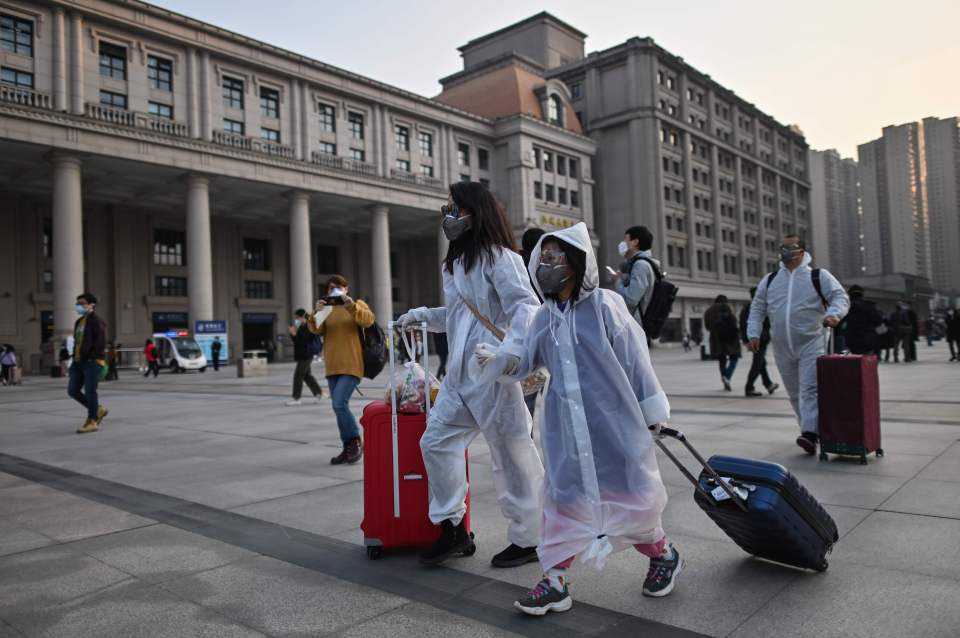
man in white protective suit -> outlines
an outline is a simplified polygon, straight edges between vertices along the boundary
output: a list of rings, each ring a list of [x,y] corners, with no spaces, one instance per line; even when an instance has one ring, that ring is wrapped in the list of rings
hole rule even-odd
[[[811,269],[812,256],[805,251],[805,242],[795,235],[786,235],[780,248],[780,267],[778,271],[768,274],[759,282],[751,307],[747,330],[751,350],[758,352],[764,319],[769,316],[771,338],[776,364],[799,422],[801,433],[796,443],[809,455],[815,454],[818,442],[817,358],[825,352],[824,325],[835,328],[849,310],[849,298],[838,280],[824,269]]]
[[[445,307],[412,309],[398,319],[403,327],[426,321],[429,331],[446,333],[449,344],[447,371],[421,441],[430,494],[429,517],[442,528],[439,540],[419,557],[422,563],[434,566],[455,555],[461,554],[472,544],[463,522],[467,489],[465,452],[471,441],[482,431],[490,451],[494,483],[501,512],[509,522],[507,535],[510,545],[491,559],[495,567],[513,567],[537,560],[536,547],[539,543],[543,477],[543,465],[531,436],[532,423],[519,383],[479,385],[468,373],[468,362],[479,342],[497,343],[496,331],[503,335],[502,349],[520,354],[528,325],[541,304],[534,293],[521,256],[515,252],[513,236],[502,208],[485,186],[476,182],[462,182],[451,185],[449,203],[443,207],[443,231],[451,243],[442,270]]]

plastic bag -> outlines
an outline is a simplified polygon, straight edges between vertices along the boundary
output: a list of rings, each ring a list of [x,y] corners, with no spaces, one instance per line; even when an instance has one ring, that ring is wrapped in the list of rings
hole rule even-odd
[[[387,402],[391,401],[391,390],[396,392],[397,411],[400,413],[417,414],[425,413],[426,407],[427,378],[429,375],[429,386],[431,393],[431,404],[435,398],[440,386],[439,382],[432,374],[426,375],[422,366],[415,362],[407,362],[395,370],[387,388],[386,397]]]

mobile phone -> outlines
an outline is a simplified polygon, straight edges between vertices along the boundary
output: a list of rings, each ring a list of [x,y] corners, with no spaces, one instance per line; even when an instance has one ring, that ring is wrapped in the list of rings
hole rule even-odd
[[[343,296],[326,296],[321,299],[327,305],[344,305],[344,300]]]
[[[612,276],[618,276],[619,274],[618,272],[611,267],[610,266],[606,266],[606,271]]]

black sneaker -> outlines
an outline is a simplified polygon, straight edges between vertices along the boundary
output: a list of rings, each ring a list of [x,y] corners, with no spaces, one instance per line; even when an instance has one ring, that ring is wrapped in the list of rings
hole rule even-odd
[[[651,597],[662,597],[671,593],[675,585],[676,578],[682,570],[684,563],[675,547],[670,543],[669,548],[671,552],[671,557],[651,558],[647,575],[643,585],[642,594]]]
[[[749,388],[745,390],[745,396],[748,397],[753,397],[762,396],[762,393],[761,393],[757,391],[753,388]]]
[[[507,548],[497,554],[491,559],[491,563],[494,567],[503,568],[517,567],[528,563],[538,561],[538,556],[536,550],[536,546],[532,547],[521,547],[511,543]]]
[[[722,383],[725,391],[732,391],[732,387],[729,380],[725,377],[721,377]]]
[[[815,455],[818,441],[818,435],[811,432],[803,432],[796,440],[797,445],[803,449],[808,455]]]
[[[569,594],[567,584],[560,578],[563,585],[562,590],[555,589],[550,583],[549,579],[545,577],[522,599],[515,601],[514,607],[529,615],[542,616],[551,611],[560,612],[569,610],[572,605],[572,599]]]
[[[772,383],[768,386],[766,386],[767,392],[771,395],[780,387],[778,383]]]
[[[463,521],[454,526],[450,520],[444,520],[441,524],[441,534],[438,540],[428,549],[419,555],[420,563],[426,565],[438,565],[455,554],[472,554],[475,547],[471,535],[467,533]]]

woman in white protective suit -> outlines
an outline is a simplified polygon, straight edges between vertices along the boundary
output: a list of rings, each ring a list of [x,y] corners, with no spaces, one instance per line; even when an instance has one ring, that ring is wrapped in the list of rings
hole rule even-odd
[[[463,523],[467,490],[465,450],[478,433],[483,433],[490,451],[494,483],[501,512],[509,522],[507,537],[510,545],[491,559],[495,567],[513,567],[537,560],[544,467],[530,435],[532,426],[519,383],[478,385],[468,374],[467,364],[477,344],[497,339],[482,323],[488,320],[504,333],[503,350],[521,355],[525,333],[540,304],[532,289],[522,258],[515,252],[512,234],[502,208],[484,185],[473,181],[451,184],[448,204],[443,207],[443,230],[450,243],[442,271],[445,306],[437,308],[415,308],[399,318],[403,328],[415,322],[427,322],[429,331],[446,333],[449,344],[449,358],[437,401],[430,413],[421,446],[428,477],[430,497],[429,515],[432,522],[442,527],[440,539],[420,556],[421,563],[435,565],[473,545]]]
[[[600,570],[609,554],[632,546],[651,559],[642,594],[657,597],[669,595],[683,564],[676,549],[666,541],[660,518],[668,498],[657,466],[649,425],[656,428],[669,418],[669,404],[651,365],[645,334],[618,293],[598,288],[600,278],[587,227],[582,223],[565,230],[546,234],[531,256],[530,272],[545,301],[527,335],[525,351],[519,362],[512,361],[513,354],[482,346],[475,353],[481,365],[498,375],[513,368],[512,378],[544,365],[551,374],[541,431],[546,473],[542,539],[538,551],[545,576],[515,607],[532,616],[569,609],[572,604],[564,574],[575,558]]]

